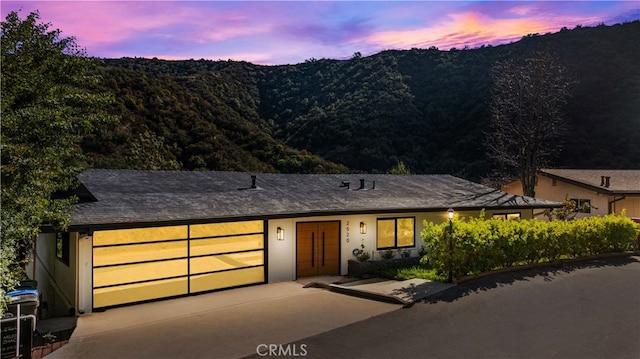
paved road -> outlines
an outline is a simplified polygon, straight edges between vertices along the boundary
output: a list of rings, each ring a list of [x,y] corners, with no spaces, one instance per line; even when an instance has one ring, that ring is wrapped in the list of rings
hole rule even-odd
[[[640,256],[595,261],[569,266],[500,275],[473,281],[448,290],[427,301],[417,303],[409,308],[398,310],[295,342],[287,354],[317,358],[640,358]],[[254,358],[270,356],[266,347],[262,352]]]

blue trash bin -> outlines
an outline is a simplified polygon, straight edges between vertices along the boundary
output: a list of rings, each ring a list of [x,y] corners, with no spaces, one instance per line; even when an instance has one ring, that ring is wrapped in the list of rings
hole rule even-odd
[[[37,288],[27,288],[23,287],[7,293],[5,294],[8,299],[7,312],[17,316],[17,308],[19,304],[21,315],[34,315],[37,319],[37,312],[39,305],[39,293]]]
[[[20,287],[13,291],[6,293],[7,305],[7,309],[1,319],[0,328],[0,339],[2,343],[0,347],[0,359],[13,359],[17,357],[24,359],[30,359],[33,341],[33,333],[36,327],[37,310],[39,306],[39,293],[37,288],[32,288]]]

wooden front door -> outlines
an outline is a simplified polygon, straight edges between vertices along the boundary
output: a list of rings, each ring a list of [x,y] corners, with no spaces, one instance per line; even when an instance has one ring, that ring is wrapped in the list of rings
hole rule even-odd
[[[297,223],[297,278],[303,277],[329,275],[338,275],[340,262],[339,247],[340,225],[340,221],[333,221],[331,222],[313,222]]]

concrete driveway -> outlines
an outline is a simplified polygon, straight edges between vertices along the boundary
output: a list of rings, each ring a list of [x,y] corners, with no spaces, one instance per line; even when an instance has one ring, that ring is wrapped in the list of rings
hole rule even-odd
[[[80,317],[69,343],[46,357],[52,359],[67,358],[236,358],[254,354],[259,350],[265,351],[270,346],[289,343],[402,308],[400,304],[392,304],[349,296],[317,288],[304,288],[302,283],[286,282],[248,287],[113,309]]]

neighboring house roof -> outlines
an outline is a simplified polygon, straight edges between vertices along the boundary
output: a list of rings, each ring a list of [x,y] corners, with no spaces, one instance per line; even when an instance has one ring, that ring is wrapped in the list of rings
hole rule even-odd
[[[478,184],[448,175],[410,175],[284,174],[257,173],[256,187],[252,188],[251,173],[233,172],[103,170],[88,170],[79,175],[79,179],[96,200],[79,204],[71,219],[72,227],[142,224],[160,222],[177,222],[253,218],[273,218],[362,213],[384,213],[446,210],[451,207],[458,210],[509,208],[515,209],[560,207],[561,203],[509,194]],[[349,190],[343,185],[344,181],[350,182]],[[364,179],[364,189],[360,189],[361,179]]]
[[[582,187],[590,189],[603,194],[640,194],[640,170],[620,170],[598,169],[542,169],[539,173],[557,180],[561,180]]]

